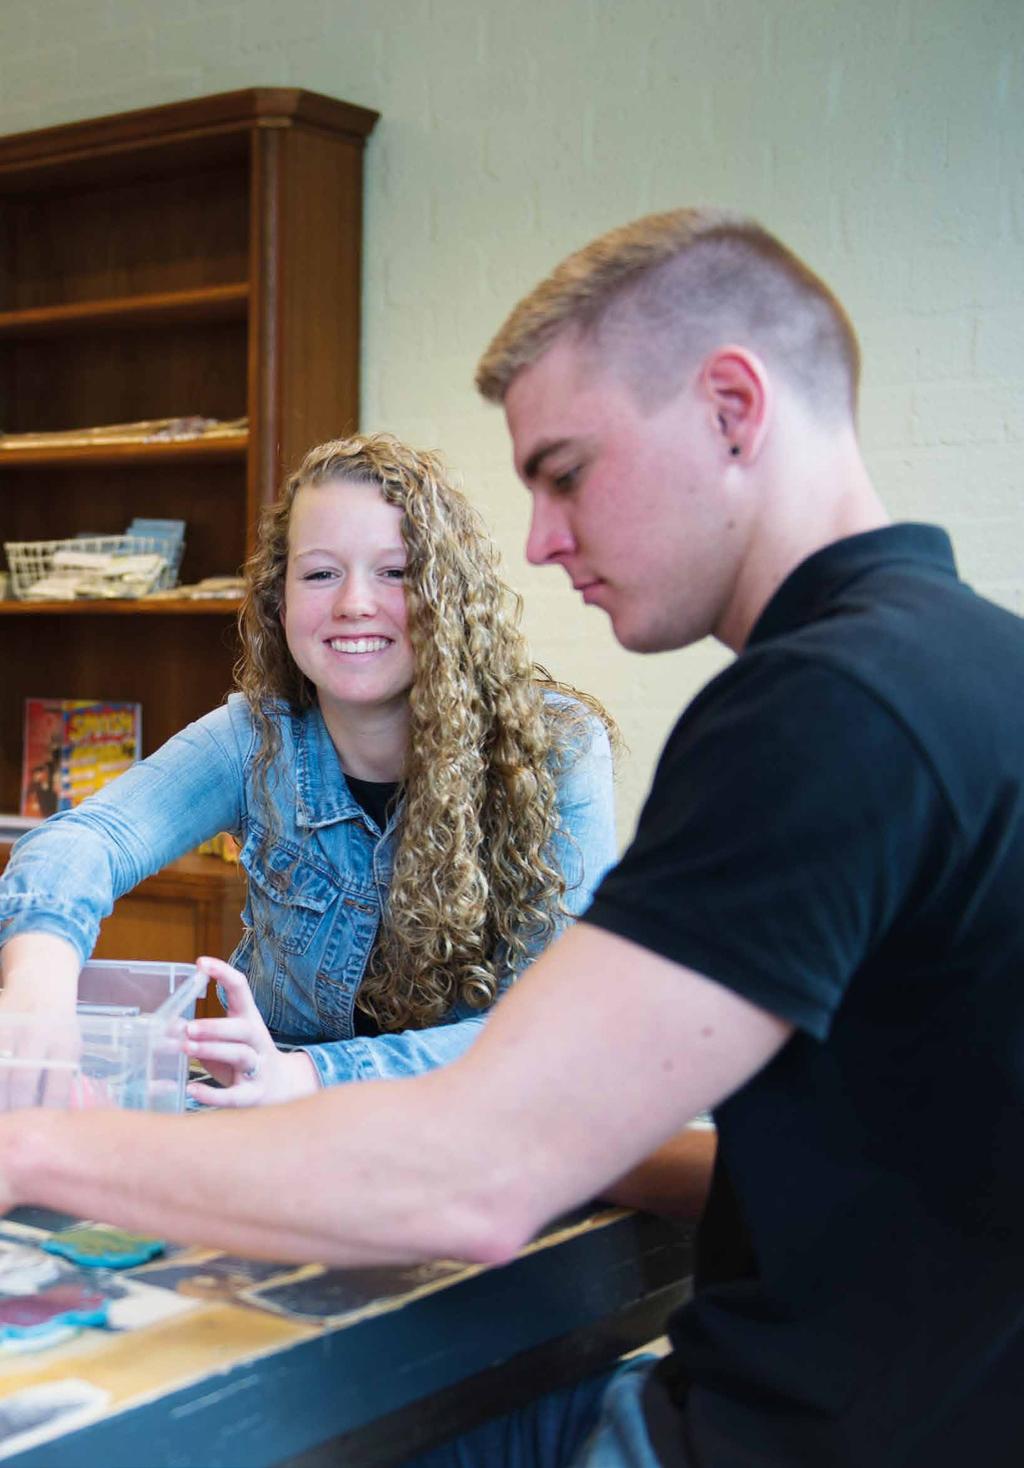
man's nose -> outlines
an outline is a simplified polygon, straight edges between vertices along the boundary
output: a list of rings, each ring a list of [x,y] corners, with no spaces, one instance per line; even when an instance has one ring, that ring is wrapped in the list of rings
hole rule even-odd
[[[526,549],[527,560],[532,564],[537,565],[561,561],[574,550],[575,544],[564,513],[557,505],[540,496],[535,496],[532,509],[531,520]]]

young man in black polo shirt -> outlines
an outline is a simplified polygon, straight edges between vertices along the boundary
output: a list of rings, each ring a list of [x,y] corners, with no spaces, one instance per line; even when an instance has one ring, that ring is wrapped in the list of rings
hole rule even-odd
[[[679,211],[615,231],[566,262],[516,309],[480,364],[478,386],[506,409],[518,469],[533,497],[529,558],[563,567],[586,601],[605,609],[623,646],[650,653],[715,634],[739,656],[688,708],[666,744],[634,843],[600,888],[585,922],[721,986],[787,1027],[787,1043],[718,1106],[719,1166],[704,1223],[697,1296],[672,1325],[673,1352],[647,1391],[647,1416],[664,1459],[707,1465],[917,1465],[1024,1463],[1024,1416],[1013,1384],[1024,1378],[1024,1069],[1024,739],[1024,626],[958,581],[947,536],[930,526],[888,524],[855,442],[858,346],[845,314],[825,286],[758,227],[722,216]],[[691,1065],[703,1029],[678,1060]]]
[[[1017,1468],[1024,1456],[1018,1389],[1024,1372],[1024,776],[1024,628],[958,582],[946,536],[925,526],[891,526],[868,478],[854,434],[858,347],[841,307],[810,271],[755,224],[682,210],[617,230],[568,260],[517,308],[480,365],[481,390],[505,405],[519,471],[533,497],[530,558],[563,566],[587,602],[604,609],[621,644],[648,653],[715,635],[738,655],[683,713],[666,746],[634,842],[585,915],[509,993],[463,1060],[416,1080],[336,1088],[287,1107],[206,1118],[199,1149],[186,1119],[111,1114],[0,1119],[0,1203],[36,1201],[168,1237],[344,1265],[441,1256],[503,1261],[552,1216],[602,1190],[637,1200],[657,1167],[622,1178],[703,1108],[716,1111],[719,1166],[702,1230],[698,1292],[672,1325],[673,1353],[664,1366],[631,1365],[431,1454],[432,1463],[715,1468]]]

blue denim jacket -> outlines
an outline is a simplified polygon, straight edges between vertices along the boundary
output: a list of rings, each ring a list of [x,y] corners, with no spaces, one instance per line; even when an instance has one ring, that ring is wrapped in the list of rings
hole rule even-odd
[[[382,833],[351,795],[319,710],[281,716],[281,753],[270,770],[269,789],[278,819],[278,836],[268,852],[262,850],[267,819],[251,785],[257,736],[244,698],[236,694],[74,810],[60,813],[17,841],[0,886],[0,943],[25,930],[55,933],[71,942],[85,960],[114,901],[147,876],[222,829],[237,835],[248,880],[243,939],[229,961],[247,975],[257,1004],[275,1038],[306,1045],[323,1084],[416,1073],[456,1058],[477,1035],[485,1015],[459,1008],[436,1028],[370,1037],[353,1035],[353,1001],[374,943],[393,864],[396,815]],[[560,830],[555,839],[555,856],[567,880],[566,908],[575,915],[584,910],[602,874],[615,858],[611,757],[605,729],[595,717],[588,722],[589,743],[558,780]]]

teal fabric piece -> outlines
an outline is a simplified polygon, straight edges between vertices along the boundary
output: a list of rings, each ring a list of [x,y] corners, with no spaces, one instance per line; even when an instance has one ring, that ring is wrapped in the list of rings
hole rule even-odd
[[[162,1241],[143,1238],[119,1230],[93,1225],[76,1225],[53,1235],[39,1246],[45,1251],[60,1256],[79,1266],[89,1268],[124,1269],[145,1263],[162,1253],[167,1245]]]
[[[67,1328],[88,1326],[107,1327],[109,1303],[105,1300],[100,1306],[83,1309],[72,1309],[56,1314],[48,1320],[32,1325],[22,1325],[10,1324],[0,1327],[0,1344],[10,1342],[32,1341],[41,1346],[47,1343],[47,1337],[62,1339]]]

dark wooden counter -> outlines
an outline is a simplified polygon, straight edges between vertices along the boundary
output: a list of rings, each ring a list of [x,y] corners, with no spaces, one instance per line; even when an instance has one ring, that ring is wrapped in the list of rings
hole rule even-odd
[[[685,1296],[691,1261],[691,1231],[647,1215],[594,1206],[560,1221],[506,1267],[486,1268],[451,1265],[348,1271],[254,1263],[189,1249],[118,1277],[159,1286],[188,1313],[120,1334],[90,1328],[71,1345],[16,1358],[0,1375],[0,1410],[25,1388],[70,1378],[107,1392],[109,1401],[76,1426],[43,1428],[45,1439],[20,1448],[17,1438],[0,1441],[0,1458],[21,1468],[157,1468],[200,1463],[210,1468],[384,1468],[543,1392],[579,1379],[662,1333],[667,1316]],[[17,1220],[57,1227],[61,1219],[24,1209],[0,1230],[24,1243],[33,1237]]]

